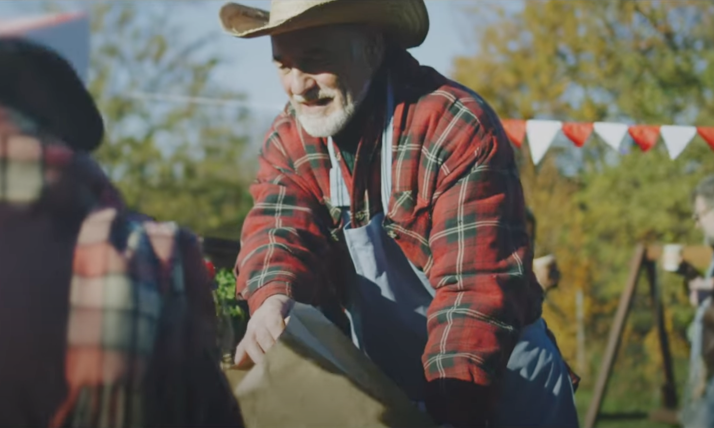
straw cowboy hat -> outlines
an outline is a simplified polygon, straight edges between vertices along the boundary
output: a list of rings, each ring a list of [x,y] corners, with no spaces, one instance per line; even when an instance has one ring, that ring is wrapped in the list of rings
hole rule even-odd
[[[369,24],[381,27],[392,41],[402,48],[418,47],[425,40],[429,27],[428,14],[423,0],[271,0],[270,12],[234,3],[225,4],[220,11],[220,17],[223,27],[228,33],[241,38],[251,38],[269,35],[275,35],[303,29],[334,24]]]

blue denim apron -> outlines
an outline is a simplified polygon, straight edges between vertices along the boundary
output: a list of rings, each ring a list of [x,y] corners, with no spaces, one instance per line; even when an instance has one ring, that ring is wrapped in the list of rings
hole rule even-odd
[[[329,139],[328,146],[332,167],[330,173],[331,200],[333,205],[342,209],[345,220],[344,237],[358,277],[355,285],[348,293],[347,315],[350,321],[353,342],[417,403],[423,401],[426,382],[421,358],[427,342],[427,327],[426,312],[436,293],[425,274],[409,261],[399,246],[383,227],[384,214],[376,215],[365,227],[353,228],[349,222],[350,195],[341,172],[333,141]],[[522,330],[520,339],[509,360],[502,382],[502,401],[495,418],[495,426],[514,427],[577,427],[578,423],[570,377],[558,350],[547,336],[544,321],[540,319]],[[382,136],[381,165],[381,195],[385,212],[391,197],[392,179],[393,118],[394,104],[392,89],[389,84],[387,100],[388,121]]]

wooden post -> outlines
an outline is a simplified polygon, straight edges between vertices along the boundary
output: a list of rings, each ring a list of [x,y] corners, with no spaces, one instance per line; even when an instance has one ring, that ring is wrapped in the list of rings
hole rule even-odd
[[[656,270],[656,263],[662,254],[662,245],[652,245],[646,248],[642,245],[638,245],[632,260],[628,282],[620,301],[610,333],[606,349],[598,375],[592,399],[585,418],[585,428],[591,428],[595,426],[620,343],[623,330],[631,306],[640,272],[644,269],[647,275],[653,304],[654,320],[657,328],[665,378],[665,382],[662,389],[663,408],[650,412],[650,420],[662,422],[674,425],[678,424],[677,411],[677,400],[672,359],[669,342],[664,319],[664,312],[661,293],[657,283]],[[686,246],[683,251],[683,257],[686,262],[695,267],[704,267],[710,263],[712,256],[712,249],[705,246]]]
[[[660,287],[658,285],[656,273],[656,264],[652,261],[645,261],[645,267],[646,275],[648,279],[653,307],[653,312],[654,320],[658,333],[663,366],[665,377],[665,382],[662,388],[663,407],[667,409],[677,409],[677,399],[672,359],[664,317],[664,312]]]
[[[576,292],[576,315],[577,331],[576,335],[577,347],[576,362],[578,371],[581,376],[585,376],[587,367],[585,352],[585,344],[584,311],[584,298],[582,289],[578,289]]]
[[[645,245],[639,244],[631,261],[629,275],[625,290],[622,295],[609,336],[604,356],[602,360],[600,371],[597,378],[592,399],[586,415],[584,428],[594,428],[598,416],[601,408],[603,399],[621,340],[622,334],[632,303],[636,287],[646,254]]]

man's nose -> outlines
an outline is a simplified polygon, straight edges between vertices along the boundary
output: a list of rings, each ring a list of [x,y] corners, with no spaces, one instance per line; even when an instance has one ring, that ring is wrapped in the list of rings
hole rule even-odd
[[[310,75],[303,72],[295,68],[290,71],[290,87],[292,95],[298,95],[303,96],[310,91],[315,88],[316,84],[315,80]]]

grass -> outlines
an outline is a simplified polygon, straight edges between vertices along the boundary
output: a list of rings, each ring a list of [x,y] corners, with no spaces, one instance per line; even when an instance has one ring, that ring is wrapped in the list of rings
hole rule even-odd
[[[662,399],[660,388],[665,376],[658,374],[653,377],[637,367],[625,366],[616,363],[604,398],[596,427],[601,428],[671,428],[675,425],[650,421],[648,415],[653,411],[661,409]],[[597,373],[593,373],[581,386],[575,396],[581,426],[584,426],[585,417],[593,395],[593,386]],[[686,360],[676,359],[674,365],[678,399],[681,407],[683,389],[688,370],[688,364]]]
[[[639,400],[613,400],[606,395],[596,426],[598,428],[672,428],[672,425],[660,423],[656,423],[648,419],[648,414],[658,407],[656,403],[650,406],[646,405]],[[584,426],[585,417],[594,391],[587,389],[580,388],[575,396],[580,422],[580,427]],[[637,391],[631,391],[634,396],[638,395]]]

